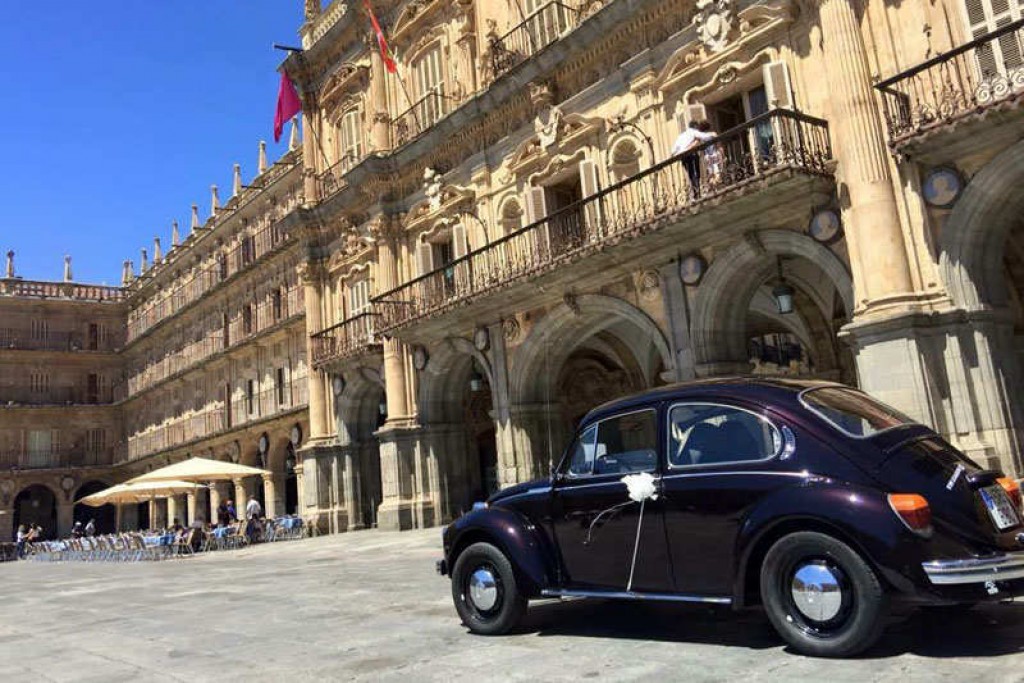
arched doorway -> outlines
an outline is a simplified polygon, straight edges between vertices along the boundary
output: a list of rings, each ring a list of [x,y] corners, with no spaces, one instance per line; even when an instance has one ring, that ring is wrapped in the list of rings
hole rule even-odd
[[[284,513],[290,515],[297,514],[299,502],[298,497],[298,479],[295,468],[297,461],[295,453],[295,446],[290,440],[286,447],[285,470]]]
[[[116,506],[109,504],[98,507],[94,507],[79,503],[74,506],[73,514],[74,522],[81,522],[84,527],[90,519],[94,521],[97,534],[107,534],[116,532],[117,515]],[[85,497],[109,488],[109,484],[99,481],[89,481],[80,486],[75,495],[75,500],[79,500]]]
[[[694,297],[691,320],[691,331],[697,374],[703,376],[746,374],[816,378],[855,384],[857,380],[853,357],[849,348],[838,339],[839,329],[848,322],[853,306],[852,281],[844,263],[826,247],[803,235],[789,231],[763,231],[750,240],[742,241],[715,258]]]
[[[517,437],[517,477],[520,481],[544,476],[558,459],[580,420],[593,408],[605,402],[661,384],[674,368],[668,344],[662,331],[646,313],[624,300],[604,295],[582,295],[572,298],[545,314],[514,353],[510,373],[511,421]]]
[[[377,525],[377,509],[383,498],[381,475],[379,440],[374,436],[387,419],[386,399],[380,369],[368,366],[351,367],[342,375],[338,375],[333,383],[335,389],[336,427],[341,453],[337,464],[344,474],[337,490],[321,496],[321,507],[347,507],[350,528],[369,528]],[[309,473],[324,482],[332,482],[332,462],[328,459],[322,459],[317,462],[319,473]],[[307,471],[304,463],[304,477]],[[326,484],[321,490],[329,488]]]
[[[42,537],[46,539],[53,539],[58,536],[57,521],[57,500],[55,495],[47,486],[36,484],[27,487],[18,493],[14,502],[14,517],[13,522],[15,531],[22,525],[38,525],[42,527],[43,533]]]

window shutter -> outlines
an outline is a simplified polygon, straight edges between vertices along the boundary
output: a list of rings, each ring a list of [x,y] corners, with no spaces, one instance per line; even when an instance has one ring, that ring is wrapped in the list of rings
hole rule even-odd
[[[793,109],[794,105],[791,86],[787,63],[780,61],[766,63],[763,67],[763,77],[769,108]]]
[[[420,275],[428,273],[433,269],[432,262],[432,249],[430,243],[418,240],[416,249],[417,251],[417,261]]]
[[[527,225],[532,224],[544,218],[547,214],[544,188],[540,187],[529,187],[527,190],[526,205],[525,210]]]
[[[467,254],[467,232],[465,227],[462,223],[458,223],[452,226],[453,255],[456,260]]]
[[[586,159],[579,163],[579,172],[581,187],[581,195],[585,199],[595,196],[600,190],[596,163],[592,160]],[[584,204],[584,221],[589,233],[598,233],[601,222],[601,211],[600,200],[594,200]]]

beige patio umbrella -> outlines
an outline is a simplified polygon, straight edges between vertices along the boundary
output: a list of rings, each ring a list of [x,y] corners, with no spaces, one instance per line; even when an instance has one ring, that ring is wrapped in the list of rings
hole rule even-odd
[[[144,482],[177,481],[204,483],[235,480],[247,477],[271,474],[266,470],[227,462],[198,457],[194,457],[187,460],[155,470],[130,480],[129,484]]]
[[[100,507],[107,504],[120,504],[144,502],[152,499],[196,492],[199,487],[197,483],[177,480],[163,480],[154,482],[123,483],[82,498],[78,502],[94,507]]]

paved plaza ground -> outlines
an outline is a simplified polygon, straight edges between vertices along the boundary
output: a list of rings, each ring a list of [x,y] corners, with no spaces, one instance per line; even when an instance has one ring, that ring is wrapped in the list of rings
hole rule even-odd
[[[0,564],[0,681],[225,681],[386,680],[417,681],[556,680],[749,681],[753,680],[892,681],[1024,681],[1024,603],[987,606],[950,621],[919,615],[889,628],[881,645],[864,657],[848,661],[811,660],[786,651],[760,612],[733,613],[725,608],[575,601],[534,606],[520,634],[489,638],[469,635],[454,614],[447,581],[434,574],[440,529],[402,533],[364,532],[279,544],[176,561],[133,564]]]

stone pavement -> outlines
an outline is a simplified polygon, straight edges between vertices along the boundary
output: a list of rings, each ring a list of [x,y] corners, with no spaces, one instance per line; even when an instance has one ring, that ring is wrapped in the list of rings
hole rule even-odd
[[[526,625],[517,635],[487,638],[469,635],[454,614],[447,580],[433,574],[440,543],[440,529],[402,533],[362,532],[279,544],[176,561],[132,564],[0,563],[0,681],[300,681],[313,680],[472,681],[639,680],[678,681],[824,680],[829,681],[1024,681],[1024,603],[997,605],[977,609],[954,620],[918,616],[891,626],[882,643],[865,657],[848,661],[813,660],[786,651],[760,612],[733,613],[726,608],[578,601],[533,606]]]

